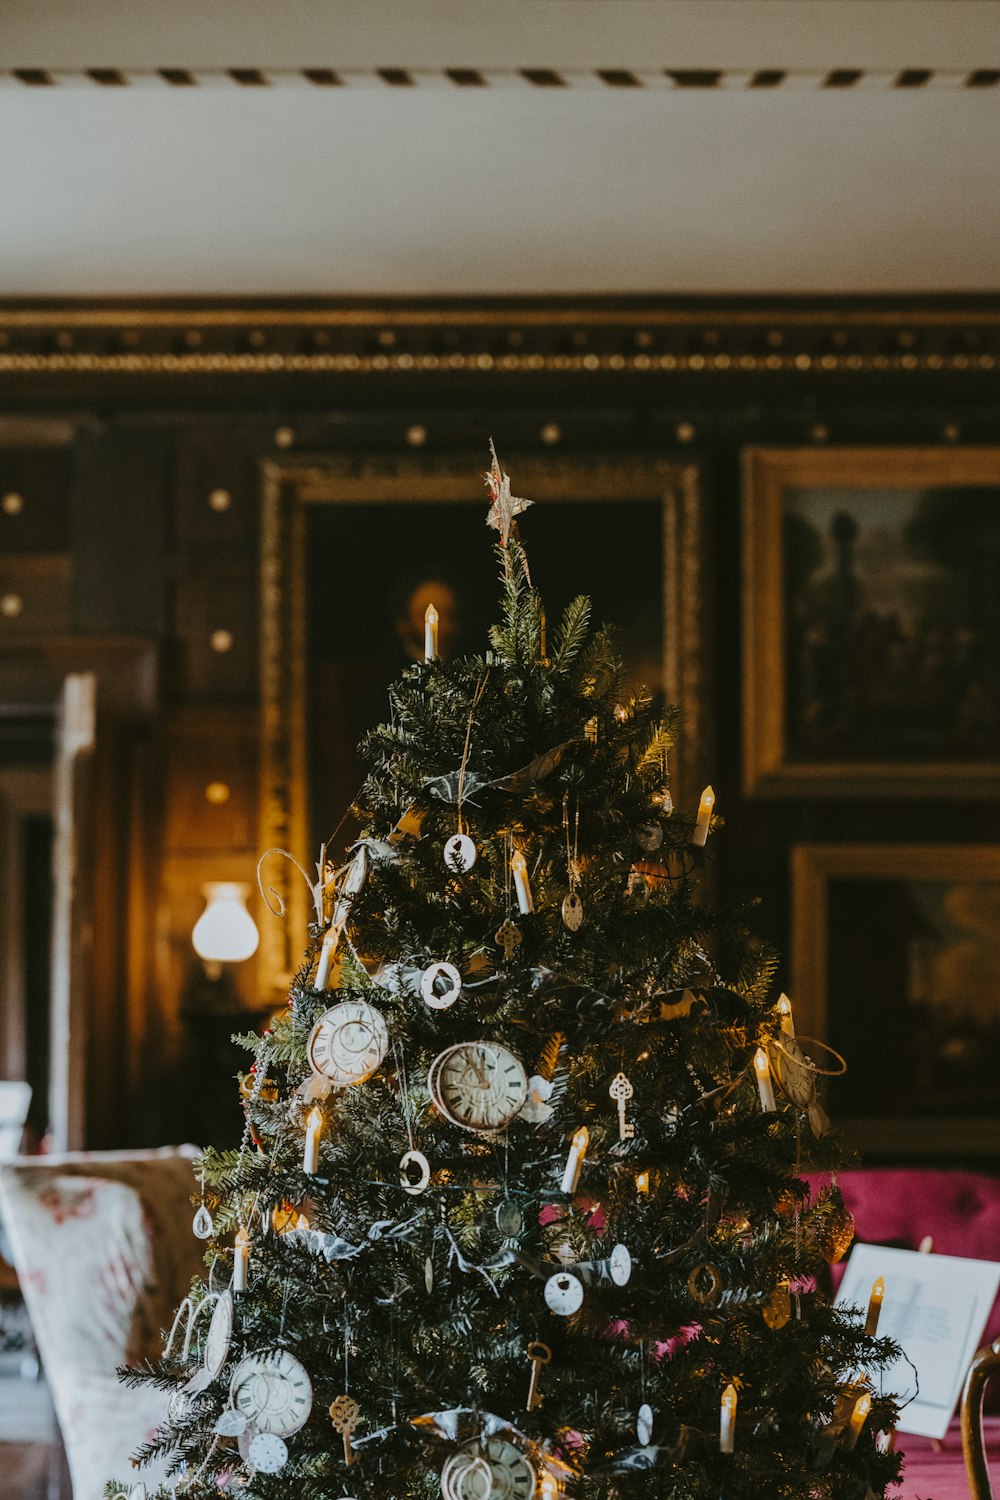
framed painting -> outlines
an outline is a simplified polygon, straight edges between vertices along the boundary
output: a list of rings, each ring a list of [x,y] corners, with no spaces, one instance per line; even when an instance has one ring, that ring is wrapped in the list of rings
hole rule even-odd
[[[261,767],[260,848],[286,850],[311,871],[323,842],[338,850],[351,835],[350,808],[361,779],[355,750],[361,735],[388,714],[388,686],[408,662],[423,656],[423,611],[430,602],[438,608],[441,655],[484,649],[500,596],[492,532],[487,529],[483,454],[462,454],[443,461],[321,459],[265,466],[262,535]],[[707,660],[707,553],[697,470],[666,458],[545,462],[500,454],[518,492],[535,502],[521,524],[533,576],[554,625],[566,604],[579,592],[591,595],[594,620],[615,623],[629,681],[685,708],[684,730],[670,765],[675,800],[695,799],[711,755],[711,702]],[[263,878],[287,910],[285,923],[268,923],[262,938],[262,971],[280,986],[301,954],[308,917],[308,889],[290,862],[272,858]]]
[[[828,1109],[851,1142],[877,1157],[996,1155],[1000,1141],[1000,847],[983,845],[920,845],[816,844],[798,846],[792,853],[793,898],[792,977],[797,1031],[827,1043],[848,1061],[845,1075],[829,1080]]]
[[[805,796],[979,796],[1000,794],[1000,448],[748,449],[744,456],[744,783],[748,795]]]

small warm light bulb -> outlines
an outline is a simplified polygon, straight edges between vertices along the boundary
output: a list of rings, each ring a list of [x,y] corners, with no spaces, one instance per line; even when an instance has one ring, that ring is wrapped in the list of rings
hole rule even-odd
[[[522,915],[535,911],[528,877],[526,860],[521,850],[516,850],[511,857],[511,872],[513,877],[519,910]]]
[[[575,1192],[583,1161],[589,1142],[589,1132],[586,1126],[579,1128],[573,1135],[569,1154],[561,1185],[561,1191],[565,1193]]]
[[[438,655],[438,631],[439,617],[438,612],[433,604],[428,604],[425,613],[425,662],[430,662],[436,659]]]
[[[734,1450],[735,1427],[738,1399],[735,1386],[731,1383],[726,1387],[721,1399],[720,1410],[720,1452],[724,1454],[732,1454]]]
[[[771,1079],[770,1064],[766,1053],[762,1047],[758,1047],[754,1057],[754,1066],[762,1108],[765,1113],[775,1112],[776,1108],[776,1103]]]
[[[648,1194],[650,1189],[650,1174],[648,1170],[637,1173],[635,1181],[637,1193],[644,1195]]]
[[[883,1277],[879,1276],[875,1281],[872,1286],[865,1324],[865,1334],[871,1336],[876,1335],[885,1291],[885,1282]]]
[[[249,885],[235,882],[212,882],[204,885],[201,890],[206,899],[206,908],[196,923],[192,933],[192,942],[196,952],[206,963],[215,964],[240,962],[249,958],[256,952],[259,941],[258,929],[246,906],[246,900],[250,890]]]
[[[781,1032],[794,1039],[795,1034],[792,1007],[788,994],[782,993],[777,1001],[776,1009],[780,1018]]]
[[[540,1500],[558,1500],[558,1483],[555,1477],[551,1473],[545,1472],[541,1478],[539,1492]]]
[[[709,785],[703,791],[700,800],[696,823],[691,838],[692,844],[704,846],[708,837],[715,800],[715,794],[713,788]]]
[[[314,1106],[307,1116],[307,1126],[304,1151],[303,1169],[306,1174],[313,1175],[318,1171],[319,1141],[323,1123],[323,1114],[318,1106]]]
[[[849,1423],[843,1446],[850,1452],[854,1449],[869,1414],[871,1406],[871,1395],[864,1391],[855,1403],[849,1419]]]
[[[241,1227],[236,1233],[234,1241],[234,1261],[232,1283],[232,1292],[239,1293],[246,1291],[248,1271],[249,1249],[250,1240],[246,1228]]]

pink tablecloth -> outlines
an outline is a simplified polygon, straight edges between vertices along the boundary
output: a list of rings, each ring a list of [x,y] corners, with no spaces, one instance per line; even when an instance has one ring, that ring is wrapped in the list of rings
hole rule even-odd
[[[937,1452],[930,1439],[901,1433],[898,1438],[898,1445],[907,1457],[901,1489],[889,1491],[893,1500],[941,1500],[969,1500],[970,1492],[966,1480],[959,1423],[956,1418]],[[987,1450],[991,1460],[991,1472],[1000,1480],[1000,1418],[987,1418],[985,1424]]]

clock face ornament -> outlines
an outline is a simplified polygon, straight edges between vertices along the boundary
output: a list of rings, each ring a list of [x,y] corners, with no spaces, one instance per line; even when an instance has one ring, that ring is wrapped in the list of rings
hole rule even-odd
[[[488,1134],[501,1130],[520,1112],[528,1097],[528,1080],[521,1061],[503,1045],[492,1041],[460,1043],[447,1049],[433,1061],[428,1074],[428,1087],[434,1103],[447,1119],[465,1129]]]
[[[286,1437],[298,1431],[308,1419],[312,1405],[312,1388],[308,1374],[298,1359],[286,1350],[272,1349],[248,1355],[241,1361],[233,1375],[230,1387],[230,1402],[233,1408],[243,1413],[258,1432]]]
[[[250,1463],[256,1470],[269,1474],[276,1474],[283,1468],[288,1458],[288,1447],[281,1437],[269,1432],[258,1431],[249,1442],[247,1455]]]
[[[312,1070],[338,1086],[345,1087],[362,1083],[375,1072],[385,1057],[388,1047],[388,1030],[382,1014],[364,1000],[345,1000],[324,1013],[315,1024],[308,1040],[307,1055]]]
[[[204,1348],[203,1365],[211,1379],[215,1379],[223,1368],[228,1353],[233,1326],[233,1301],[230,1291],[219,1294],[210,1322]]]
[[[627,1246],[619,1243],[613,1248],[608,1261],[609,1273],[614,1284],[618,1286],[625,1286],[630,1279],[632,1272],[632,1258]]]
[[[523,1453],[512,1443],[500,1437],[493,1437],[484,1443],[474,1440],[452,1455],[442,1471],[441,1483],[444,1500],[532,1500],[536,1492],[535,1470]]]
[[[549,1278],[545,1284],[544,1295],[546,1304],[553,1313],[566,1317],[572,1316],[582,1305],[584,1297],[584,1287],[579,1278],[567,1271],[560,1271]]]

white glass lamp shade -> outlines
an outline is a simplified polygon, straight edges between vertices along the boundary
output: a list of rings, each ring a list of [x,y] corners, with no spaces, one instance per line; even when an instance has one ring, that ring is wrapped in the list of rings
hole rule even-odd
[[[206,907],[193,929],[192,940],[196,953],[207,963],[237,963],[250,958],[258,948],[259,936],[257,927],[246,906],[246,900],[250,890],[249,885],[233,882],[206,883],[201,889],[206,898]]]

